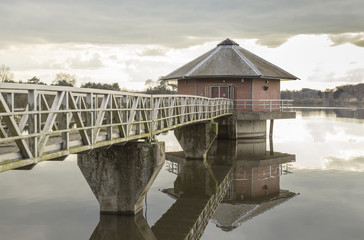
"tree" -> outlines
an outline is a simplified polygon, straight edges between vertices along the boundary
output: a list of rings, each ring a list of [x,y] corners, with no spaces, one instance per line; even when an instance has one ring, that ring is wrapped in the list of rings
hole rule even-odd
[[[6,66],[3,64],[1,64],[0,67],[0,82],[14,82],[14,75],[11,71],[10,67]]]
[[[100,89],[111,90],[120,91],[120,88],[118,83],[107,84],[107,83],[102,84],[102,83],[89,82],[84,84],[83,85],[82,83],[81,88],[87,88]]]
[[[69,86],[74,87],[76,83],[76,76],[74,75],[69,74],[65,73],[57,73],[55,79],[52,83],[52,85],[61,86]]]
[[[342,88],[338,88],[333,94],[333,98],[336,99],[338,99],[344,91]]]
[[[35,76],[34,76],[30,79],[28,79],[26,83],[31,84],[35,84],[46,85],[46,83],[42,82],[41,82],[39,78]]]
[[[177,85],[174,83],[164,80],[161,78],[160,78],[156,81],[154,81],[151,79],[146,80],[145,84],[147,87],[146,93],[151,94],[173,94],[177,93]]]

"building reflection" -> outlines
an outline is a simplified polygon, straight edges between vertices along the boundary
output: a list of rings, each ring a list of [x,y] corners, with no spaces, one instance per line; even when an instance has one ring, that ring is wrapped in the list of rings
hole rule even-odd
[[[289,191],[280,189],[280,176],[289,173],[289,167],[288,163],[295,161],[295,155],[276,152],[266,151],[266,142],[264,138],[263,140],[247,141],[237,141],[235,146],[237,150],[235,151],[236,155],[233,164],[234,173],[232,182],[229,190],[222,202],[216,210],[212,220],[219,227],[225,231],[229,231],[239,226],[244,222],[277,206],[292,198],[296,194]]]
[[[90,239],[199,239],[208,223],[211,220],[224,230],[232,230],[245,221],[274,207],[293,197],[296,194],[280,189],[280,176],[287,170],[281,165],[295,161],[295,155],[266,151],[266,144],[265,140],[243,141],[219,140],[214,143],[205,161],[199,160],[185,160],[183,152],[166,153],[166,164],[167,170],[177,175],[173,188],[161,190],[166,194],[175,199],[175,203],[169,208],[153,226],[149,226],[147,222],[141,214],[132,217],[120,216],[101,215],[99,223]]]

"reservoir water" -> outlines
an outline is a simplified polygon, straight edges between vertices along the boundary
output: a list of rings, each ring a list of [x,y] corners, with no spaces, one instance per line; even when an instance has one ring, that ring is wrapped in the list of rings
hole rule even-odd
[[[210,172],[227,174],[229,163],[234,166],[234,179],[226,196],[209,219],[200,239],[331,239],[364,239],[364,110],[334,109],[297,109],[297,119],[287,120],[276,120],[274,124],[274,152],[295,156],[295,161],[283,161],[266,164],[266,159],[250,159],[261,161],[258,165],[243,162],[234,165],[230,154],[230,148],[215,148],[211,158],[214,163],[205,171],[202,165],[189,166],[198,176],[189,176],[192,180],[188,181],[181,177],[181,164],[167,161],[149,191],[145,200],[143,213],[136,218],[124,217],[105,217],[100,220],[99,205],[77,165],[77,156],[72,155],[62,162],[49,161],[40,163],[30,171],[9,171],[0,174],[0,239],[93,239],[156,239],[145,233],[152,233],[164,223],[161,219],[166,219],[184,195],[171,194],[171,189],[182,189],[190,198],[195,200],[181,210],[175,214],[181,221],[180,230],[195,220],[180,218],[188,215],[204,193],[211,193],[215,179],[210,179]],[[159,136],[159,140],[166,142],[166,151],[177,151],[181,150],[172,132]],[[269,152],[269,145],[242,143],[246,150],[238,152],[243,156],[257,156],[263,145]],[[259,186],[259,190],[253,192],[255,184],[259,181],[265,181],[263,187]],[[177,220],[172,216],[166,224],[170,224]],[[260,179],[252,178],[248,180],[255,172]],[[202,186],[201,182],[210,182]],[[185,163],[185,173],[188,167]]]

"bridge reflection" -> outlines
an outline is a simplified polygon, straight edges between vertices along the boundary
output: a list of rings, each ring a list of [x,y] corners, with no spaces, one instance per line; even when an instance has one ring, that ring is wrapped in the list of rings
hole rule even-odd
[[[151,228],[141,214],[132,217],[120,216],[101,215],[99,223],[90,239],[200,239],[207,224],[211,220],[224,230],[232,230],[245,221],[293,197],[294,193],[280,189],[280,176],[287,171],[282,165],[286,163],[295,161],[295,155],[275,152],[266,151],[266,144],[265,140],[243,141],[217,140],[213,145],[205,161],[199,160],[185,160],[183,152],[167,153],[167,169],[177,175],[173,188],[162,191],[175,199],[174,203]]]

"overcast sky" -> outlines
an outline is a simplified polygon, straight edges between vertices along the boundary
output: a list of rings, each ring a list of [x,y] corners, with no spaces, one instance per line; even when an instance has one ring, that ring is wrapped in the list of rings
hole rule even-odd
[[[220,42],[228,37],[239,43],[241,47],[245,48],[301,78],[301,81],[282,83],[282,88],[299,89],[303,87],[323,89],[343,84],[364,82],[364,0],[307,0],[303,1],[291,0],[248,1],[240,0],[221,1],[213,0],[198,1],[194,0],[140,0],[136,1],[108,0],[101,1],[91,0],[31,0],[2,0],[0,4],[0,63],[10,67],[15,76],[15,80],[27,80],[35,75],[49,84],[59,72],[75,74],[78,80],[78,86],[87,81],[104,82],[118,82],[120,86],[130,89],[141,89],[148,78],[154,79],[167,74],[216,46]]]

